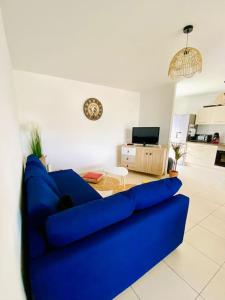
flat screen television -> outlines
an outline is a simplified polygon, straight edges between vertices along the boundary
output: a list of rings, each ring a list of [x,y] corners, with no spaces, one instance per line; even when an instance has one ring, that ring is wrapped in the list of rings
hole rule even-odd
[[[159,141],[159,137],[160,127],[133,127],[132,134],[132,143],[136,144],[140,144],[147,145],[145,144],[157,145]]]

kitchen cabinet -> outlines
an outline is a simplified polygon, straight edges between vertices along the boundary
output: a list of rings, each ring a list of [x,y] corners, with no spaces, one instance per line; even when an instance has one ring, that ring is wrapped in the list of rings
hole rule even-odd
[[[197,115],[196,120],[196,124],[200,124],[198,125],[205,124],[210,124],[214,125],[219,124],[225,124],[225,106],[217,106],[213,107],[208,107],[200,109]]]
[[[213,124],[213,117],[214,111],[214,107],[208,107],[206,108],[202,108],[198,113],[196,117],[196,124]]]
[[[219,107],[214,107],[213,120],[213,124],[225,124],[225,106],[217,106]]]

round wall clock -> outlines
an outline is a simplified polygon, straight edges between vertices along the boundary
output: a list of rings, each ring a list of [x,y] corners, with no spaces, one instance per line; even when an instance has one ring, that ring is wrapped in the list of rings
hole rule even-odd
[[[102,115],[103,111],[103,107],[101,103],[98,99],[94,98],[90,98],[86,100],[83,107],[84,113],[88,119],[93,120],[98,120]]]

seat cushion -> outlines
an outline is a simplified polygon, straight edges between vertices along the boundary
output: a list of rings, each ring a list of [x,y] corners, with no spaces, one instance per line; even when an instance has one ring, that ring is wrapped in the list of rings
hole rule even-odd
[[[55,246],[63,246],[72,242],[80,239],[112,224],[120,221],[128,217],[133,213],[134,209],[134,203],[132,199],[121,193],[110,196],[104,199],[100,199],[93,201],[87,203],[64,211],[50,216],[47,218],[46,225],[46,230],[49,243]]]
[[[132,188],[126,192],[129,196],[133,198],[135,203],[135,208],[136,210],[143,209],[147,207],[153,206],[172,197],[174,195],[175,195],[180,188],[182,184],[182,183],[179,179],[175,177],[176,178],[168,178],[151,182],[149,183],[139,185]]]

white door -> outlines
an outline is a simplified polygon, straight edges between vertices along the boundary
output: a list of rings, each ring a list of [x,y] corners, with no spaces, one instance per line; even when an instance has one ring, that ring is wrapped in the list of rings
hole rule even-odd
[[[180,114],[175,114],[173,118],[171,134],[171,142],[176,143],[186,143],[188,131],[189,123],[189,116],[188,114],[178,115]]]

